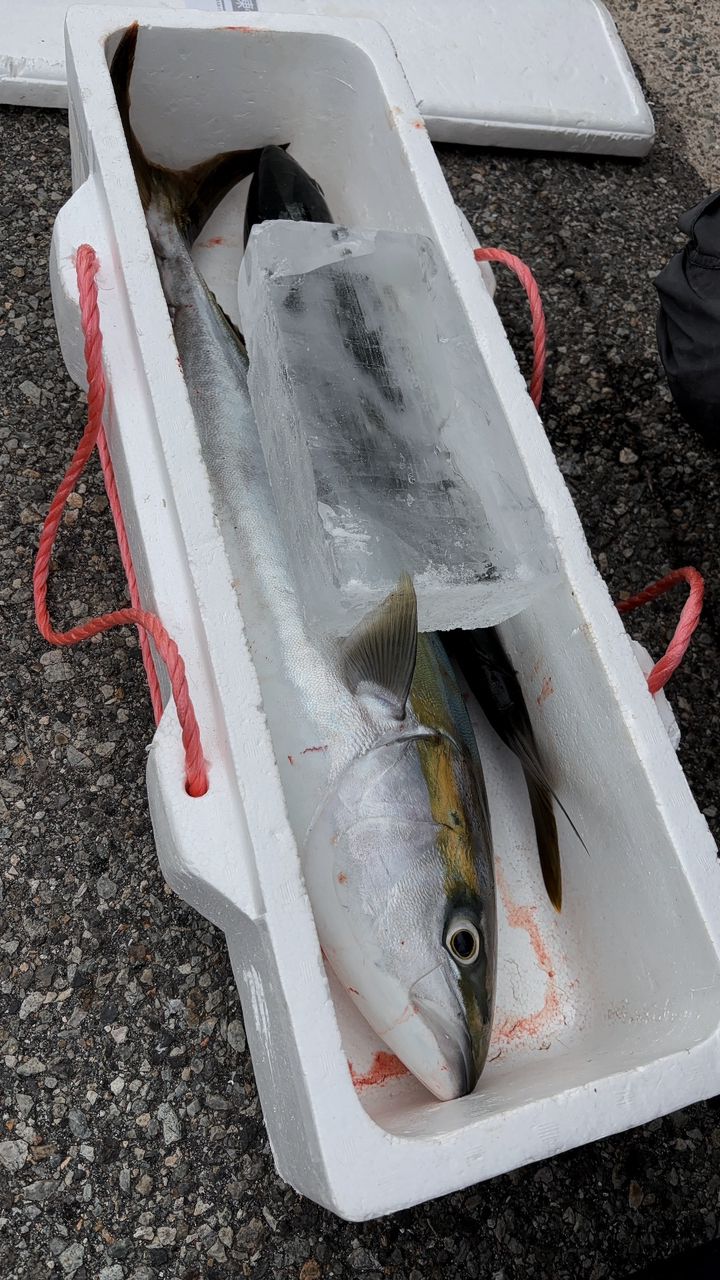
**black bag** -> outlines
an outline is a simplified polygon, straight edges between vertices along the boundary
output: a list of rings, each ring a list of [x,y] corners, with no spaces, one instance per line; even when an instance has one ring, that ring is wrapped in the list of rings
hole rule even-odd
[[[720,446],[720,191],[707,198],[679,219],[679,228],[690,236],[690,243],[671,259],[655,281],[660,301],[657,331],[659,352],[677,408],[688,423],[702,432],[710,442]]]

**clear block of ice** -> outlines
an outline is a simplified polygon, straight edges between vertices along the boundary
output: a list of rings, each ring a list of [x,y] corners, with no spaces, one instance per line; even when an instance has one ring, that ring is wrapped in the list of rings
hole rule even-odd
[[[250,360],[249,388],[295,580],[309,624],[323,634],[344,635],[391,590],[404,570],[414,577],[422,630],[493,625],[518,612],[555,574],[556,566],[542,518],[504,424],[496,422],[500,409],[443,261],[429,237],[386,231],[361,231],[325,224],[280,221],[263,223],[252,231],[239,276],[239,309]]]

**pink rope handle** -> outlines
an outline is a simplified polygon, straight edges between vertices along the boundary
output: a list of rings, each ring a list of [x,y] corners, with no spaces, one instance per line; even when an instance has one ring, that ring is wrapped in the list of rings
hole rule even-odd
[[[104,426],[101,421],[97,439],[97,447],[107,495],[116,530],[116,535],[128,586],[132,607],[138,610],[142,608],[138,586],[121,509],[114,472],[108,449]],[[162,696],[157,672],[151,650],[148,633],[143,626],[138,626],[138,635],[150,696],[155,724],[159,723],[163,710]]]
[[[654,666],[648,677],[648,688],[653,695],[664,687],[683,660],[701,616],[704,594],[704,581],[702,575],[693,567],[683,567],[672,572],[634,596],[618,602],[617,608],[622,615],[661,596],[681,582],[687,583],[690,588],[689,596],[683,608],[676,629],[665,653]]]
[[[704,582],[701,574],[691,566],[674,571],[636,595],[617,604],[618,611],[623,614],[657,598],[684,580],[689,586],[690,593],[682,612],[675,631],[665,653],[653,667],[647,679],[649,691],[653,695],[663,688],[683,660],[700,619],[704,594]],[[475,260],[501,263],[511,269],[520,280],[526,292],[530,306],[533,330],[533,368],[529,391],[535,407],[539,410],[544,382],[546,363],[546,323],[538,285],[530,269],[521,259],[505,250],[492,248],[479,248],[474,250]]]
[[[531,270],[521,259],[506,250],[495,248],[478,248],[474,250],[475,260],[479,263],[483,261],[501,263],[514,272],[524,287],[530,307],[533,333],[533,366],[529,392],[535,406],[539,410],[543,389],[547,354],[546,350],[547,340],[546,322],[539,288]]]
[[[136,577],[102,420],[106,395],[96,277],[100,262],[90,245],[81,245],[77,252],[76,265],[88,385],[88,420],[80,441],[52,502],[41,533],[33,574],[33,585],[36,623],[41,634],[51,644],[69,647],[117,626],[134,625],[139,628],[142,650],[156,724],[160,719],[163,709],[158,679],[149,645],[150,636],[167,668],[182,734],[186,771],[186,790],[192,796],[204,796],[209,786],[199,729],[188,686],[184,663],[176,644],[157,617],[141,608]],[[47,604],[47,589],[52,551],[67,499],[84,471],[92,451],[97,445],[133,607],[110,612],[64,632],[57,632],[52,625]]]

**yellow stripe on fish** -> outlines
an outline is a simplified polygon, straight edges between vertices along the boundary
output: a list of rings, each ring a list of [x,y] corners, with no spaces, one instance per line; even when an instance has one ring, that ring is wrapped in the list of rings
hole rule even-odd
[[[419,635],[416,668],[410,696],[411,707],[419,722],[438,731],[437,735],[417,739],[419,756],[428,790],[432,817],[438,825],[438,846],[446,872],[445,887],[449,898],[464,889],[476,893],[480,890],[473,838],[467,824],[467,801],[462,792],[459,767],[463,761],[463,747],[456,739],[454,717],[442,694],[444,686],[435,652],[427,636]]]
[[[445,891],[450,900],[464,890],[477,894],[480,890],[475,852],[471,834],[465,821],[466,805],[459,785],[458,766],[461,748],[444,736],[418,738],[417,744],[421,765],[427,786],[432,817],[438,827],[437,842],[445,871]]]

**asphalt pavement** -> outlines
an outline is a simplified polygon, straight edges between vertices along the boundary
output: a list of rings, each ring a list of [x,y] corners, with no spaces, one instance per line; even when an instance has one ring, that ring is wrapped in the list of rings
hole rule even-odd
[[[301,1198],[278,1179],[268,1150],[237,998],[222,935],[176,898],[163,883],[154,851],[144,785],[145,750],[154,730],[135,635],[117,631],[69,652],[48,649],[33,625],[31,576],[40,523],[84,423],[84,403],[61,364],[46,269],[53,218],[71,191],[67,119],[61,112],[0,108],[0,628],[0,836],[3,840],[0,972],[0,1270],[4,1280],[37,1280],[48,1275],[88,1280],[202,1280],[206,1277],[404,1280],[618,1280],[718,1237],[720,1196],[720,1112],[717,1099],[375,1224],[348,1225]],[[717,833],[718,785],[718,457],[678,418],[656,357],[654,276],[681,243],[676,218],[708,191],[715,161],[703,149],[689,85],[681,115],[665,49],[680,81],[699,64],[717,99],[716,51],[707,50],[690,8],[653,0],[641,17],[647,30],[671,22],[655,60],[640,58],[658,127],[657,145],[645,162],[441,147],[440,158],[452,190],[483,243],[509,248],[530,262],[541,287],[549,325],[549,360],[543,418],[599,567],[616,598],[640,588],[674,567],[693,564],[706,575],[707,603],[692,649],[670,688],[682,734],[681,759],[700,807]],[[51,593],[54,616],[70,622],[124,602],[125,586],[98,471],[91,467],[64,518]],[[631,616],[630,629],[657,655],[669,639],[682,600],[674,596]],[[517,283],[502,277],[497,301],[522,367],[529,368],[529,318]],[[615,10],[640,50],[638,6],[623,0]]]

